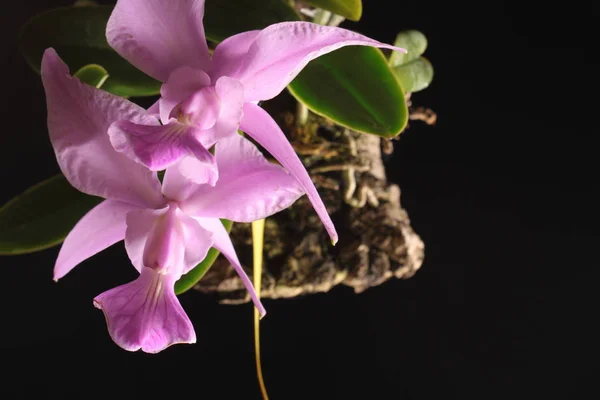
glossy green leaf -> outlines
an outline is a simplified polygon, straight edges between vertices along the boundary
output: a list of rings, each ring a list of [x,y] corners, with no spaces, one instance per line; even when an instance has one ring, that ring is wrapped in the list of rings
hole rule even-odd
[[[147,96],[159,94],[160,83],[137,69],[116,53],[108,44],[105,37],[106,25],[114,6],[96,6],[87,1],[75,6],[58,8],[37,15],[31,18],[22,29],[20,37],[20,49],[30,66],[39,73],[43,53],[46,48],[53,47],[70,68],[75,71],[89,64],[99,63],[111,73],[103,86],[104,90],[122,96]],[[264,0],[260,2],[253,0],[213,0],[206,3],[204,23],[207,38],[212,41],[219,42],[232,35],[249,30],[260,29],[277,22],[301,20],[299,16],[288,4],[281,0]]]
[[[177,281],[175,285],[175,293],[180,294],[192,288],[205,274],[215,262],[220,252],[214,248],[210,248],[204,260]],[[223,219],[222,222],[228,232],[231,230],[232,222],[228,220]]]
[[[311,5],[331,12],[339,15],[353,21],[359,21],[362,15],[362,0],[305,0],[306,3]]]
[[[80,69],[73,75],[79,79],[83,82],[89,85],[97,88],[101,88],[108,78],[109,76],[108,72],[102,66],[95,64],[90,64],[85,66]]]
[[[416,92],[427,88],[432,81],[434,72],[431,63],[426,58],[422,57],[418,59],[403,65],[397,66],[393,68],[394,72],[405,92]]]
[[[251,30],[262,29],[272,24],[287,21],[295,21],[300,20],[300,16],[287,3],[282,0],[208,0],[205,4],[205,11],[204,26],[207,39],[217,43],[232,35]]]
[[[25,254],[45,249],[60,244],[79,219],[103,199],[81,193],[73,188],[61,173],[33,186],[4,205],[0,210],[0,255],[6,255]]]
[[[425,51],[427,47],[427,40],[424,34],[415,30],[406,30],[408,31],[403,31],[398,34],[394,43],[394,46],[400,47],[406,49],[408,53],[403,53],[396,51],[393,52],[388,63],[393,67],[411,62],[418,59]]]
[[[357,131],[375,134],[386,137],[393,137],[403,130],[408,120],[408,112],[403,91],[382,53],[378,49],[364,46],[345,47],[311,61],[288,87],[293,95],[315,113],[328,118],[341,125]]]
[[[19,47],[29,65],[39,73],[43,54],[46,48],[53,47],[73,72],[91,64],[100,64],[110,72],[110,76],[103,85],[103,90],[122,96],[146,96],[159,94],[160,83],[137,69],[114,51],[108,44],[105,37],[106,25],[113,6],[90,6],[75,6],[58,8],[47,11],[32,17],[23,28],[20,35]]]

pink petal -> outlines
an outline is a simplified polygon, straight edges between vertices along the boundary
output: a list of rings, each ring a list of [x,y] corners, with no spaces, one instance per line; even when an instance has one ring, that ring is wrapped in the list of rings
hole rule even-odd
[[[120,120],[111,125],[108,131],[111,143],[117,151],[142,164],[154,171],[162,170],[174,164],[184,157],[190,155],[194,156],[214,170],[214,159],[212,155],[195,137],[198,128],[181,124],[174,120],[166,125],[146,125],[136,124],[126,120]]]
[[[205,228],[195,219],[186,215],[180,211],[178,216],[183,229],[183,235],[185,244],[184,265],[182,273],[185,274],[198,265],[201,261],[205,259],[209,249],[213,246],[214,240],[214,233],[211,231]]]
[[[178,169],[180,174],[186,179],[195,184],[209,184],[210,186],[214,186],[218,180],[219,176],[219,172],[213,156],[209,151],[210,157],[207,154],[205,161],[195,157],[185,157],[179,161],[176,165],[167,170]],[[166,193],[164,186],[163,187],[163,193]]]
[[[279,161],[290,173],[298,182],[307,195],[329,234],[332,241],[335,245],[338,239],[337,233],[325,206],[316,189],[308,173],[286,137],[277,124],[268,113],[258,106],[247,102],[244,107],[244,115],[241,125],[241,129],[252,137]]]
[[[197,221],[181,212],[174,204],[167,209],[159,210],[136,210],[127,214],[127,228],[125,236],[125,247],[132,263],[140,272],[143,267],[148,267],[179,277],[194,267],[205,258],[207,253],[213,242],[212,233],[207,231],[200,226]]]
[[[189,128],[175,121],[168,124],[155,126],[151,125],[144,125],[136,124],[126,120],[122,120],[114,123],[110,126],[108,133],[112,144],[115,150],[144,165],[154,171],[160,171],[175,163],[181,158],[189,154],[187,147],[183,143],[182,137],[189,134],[188,132]]]
[[[174,287],[175,277],[168,274],[161,274],[150,268],[143,268],[140,275],[135,281],[116,287],[101,294],[94,299],[94,305],[104,312],[109,333],[114,342],[124,349],[130,351],[141,350],[148,353],[157,353],[174,344],[185,343],[196,343],[196,338],[193,326],[174,293]]]
[[[161,210],[136,210],[127,214],[126,218],[125,247],[128,255],[134,267],[140,272],[144,266],[143,259],[145,246],[149,235],[157,219],[166,213],[167,209],[165,208]]]
[[[254,304],[259,311],[261,317],[265,317],[266,311],[255,291],[253,284],[243,269],[240,263],[230,238],[228,234],[220,220],[215,218],[195,218],[206,230],[213,232],[214,243],[213,246],[223,254],[231,264],[240,277],[245,287],[248,291]]]
[[[53,49],[47,49],[42,60],[42,79],[45,88],[48,112],[48,127],[51,141],[61,170],[73,186],[84,193],[117,200],[152,208],[157,207],[164,203],[160,190],[160,183],[156,175],[113,149],[107,133],[109,127],[114,121],[125,119],[148,125],[158,124],[157,120],[147,115],[144,109],[124,99],[84,84],[77,79],[70,76],[68,69]]]
[[[54,280],[56,281],[64,276],[80,263],[123,239],[125,235],[125,219],[128,212],[137,208],[126,203],[112,200],[105,200],[87,213],[75,226],[67,236],[60,250],[54,269]]]
[[[160,108],[161,121],[165,124],[169,122],[169,115],[175,106],[189,97],[195,92],[210,85],[211,81],[209,76],[203,71],[194,69],[190,67],[185,66],[176,69],[170,74],[166,83],[162,85],[161,89]]]
[[[158,100],[150,106],[147,110],[148,114],[155,118],[159,119],[160,117],[160,97],[159,100]]]
[[[243,85],[237,80],[227,77],[222,77],[217,80],[215,87],[216,93],[220,100],[220,113],[215,125],[211,128],[202,132],[199,141],[208,148],[221,139],[236,134],[240,124],[243,115],[244,95]]]
[[[253,30],[240,33],[226,39],[217,45],[213,54],[210,73],[211,77],[217,78],[224,76],[228,76],[233,77],[241,75],[242,65],[240,61],[244,59],[250,47],[260,33],[260,30]]]
[[[177,215],[177,205],[170,204],[166,212],[154,219],[154,223],[148,234],[144,248],[142,260],[143,266],[151,268],[163,274],[168,274],[178,278],[181,276],[183,263],[185,256],[185,241],[180,220]]]
[[[271,99],[281,92],[311,60],[345,46],[356,45],[384,48],[405,52],[403,49],[379,42],[362,35],[340,28],[320,25],[307,22],[284,22],[269,26],[258,34],[246,32],[230,38],[215,49],[211,75],[213,81],[224,74],[238,80],[243,83],[246,101],[257,101]]]
[[[197,186],[182,174],[179,168],[176,165],[167,169],[164,174],[162,190],[165,197],[176,202],[180,202],[187,198],[191,192],[195,190]],[[187,159],[183,159],[182,162]]]
[[[220,139],[233,135],[237,132],[243,113],[244,97],[242,84],[237,80],[222,76],[213,87],[205,87],[195,92],[172,109],[170,116],[200,129],[194,132],[197,139],[204,147],[210,148]]]
[[[210,188],[206,185],[198,187],[188,198],[181,202],[181,209],[190,215],[206,217],[223,218],[238,222],[249,222],[267,217],[289,206],[304,194],[297,180],[281,167],[267,161],[254,145],[248,140],[237,134],[218,142],[215,151],[219,173],[219,179],[214,187]]]
[[[162,82],[166,82],[170,73],[179,67],[186,66],[201,70],[207,70],[210,65],[210,59],[202,21],[204,13],[204,0],[179,0],[175,1],[155,0],[119,0],[116,5],[107,24],[106,34],[109,44],[124,58],[147,74]]]
[[[187,198],[198,186],[196,185],[208,184],[214,187],[218,177],[218,168],[215,167],[215,174],[207,168],[198,168],[197,159],[190,157],[185,157],[174,166],[167,168],[164,175],[162,188],[164,196],[169,199],[180,202]],[[191,172],[195,172],[195,181],[189,178]]]
[[[179,119],[184,118],[196,127],[202,130],[210,129],[214,126],[220,113],[221,103],[216,91],[215,87],[205,87],[195,92],[171,111],[170,117]]]

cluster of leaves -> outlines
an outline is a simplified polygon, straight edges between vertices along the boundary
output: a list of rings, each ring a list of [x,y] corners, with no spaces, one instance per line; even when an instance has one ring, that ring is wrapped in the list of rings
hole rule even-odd
[[[384,137],[394,137],[404,129],[409,119],[405,93],[418,91],[427,87],[433,76],[433,67],[422,55],[427,45],[425,36],[417,31],[406,31],[399,33],[394,45],[408,49],[408,54],[393,52],[388,60],[379,49],[359,46],[346,47],[312,61],[288,87],[290,93],[310,110],[350,129]],[[39,74],[42,55],[46,48],[53,46],[81,81],[126,98],[159,95],[160,83],[138,70],[117,54],[106,42],[105,27],[114,6],[98,5],[89,0],[80,0],[72,6],[53,9],[32,17],[21,30],[20,49],[28,64]],[[61,243],[76,222],[101,200],[81,193],[71,187],[62,175],[57,175],[32,187],[0,208],[0,254],[24,254],[44,249]],[[286,0],[208,0],[206,4],[204,24],[207,38],[213,46],[225,38],[244,31],[263,28],[274,23],[304,19]],[[337,22],[344,18],[354,21],[360,20],[362,12],[362,0],[306,0],[305,3],[338,17]],[[207,259],[178,282],[178,292],[183,292],[193,286],[216,259],[218,252],[212,248]]]

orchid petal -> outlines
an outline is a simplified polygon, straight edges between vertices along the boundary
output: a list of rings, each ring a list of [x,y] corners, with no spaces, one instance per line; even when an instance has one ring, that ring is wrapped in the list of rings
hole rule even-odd
[[[250,222],[267,217],[288,207],[304,193],[297,180],[281,167],[267,161],[255,146],[248,140],[239,135],[235,135],[217,142],[215,151],[219,173],[219,179],[214,187],[201,186],[180,204],[183,211],[190,215],[205,217],[224,218],[237,222]]]
[[[170,113],[176,105],[188,98],[195,92],[210,85],[211,81],[209,76],[203,71],[184,66],[176,69],[169,76],[168,80],[161,86],[160,111],[161,121],[165,124],[168,122]]]
[[[169,117],[176,118],[185,118],[189,123],[202,130],[210,129],[214,126],[219,116],[221,105],[219,97],[217,96],[215,87],[205,87],[195,92],[171,111]]]
[[[241,62],[246,56],[250,47],[261,31],[259,30],[253,30],[240,33],[226,39],[217,45],[213,53],[211,65],[210,76],[217,79],[223,76],[233,77],[243,75],[241,70],[243,66]]]
[[[108,42],[119,54],[135,66],[147,74],[162,82],[166,82],[170,73],[179,67],[186,66],[201,70],[207,70],[210,65],[210,58],[202,21],[204,13],[204,0],[180,0],[176,1],[154,0],[119,0],[114,8],[107,25],[106,34]]]
[[[196,139],[205,147],[210,148],[221,139],[237,133],[243,113],[244,97],[242,84],[237,80],[227,77],[220,77],[214,87],[208,87],[194,93],[171,111],[171,117],[181,118],[189,120],[189,124],[201,130],[195,132]]]
[[[279,161],[297,180],[299,184],[306,193],[308,197],[324,225],[333,243],[337,242],[338,236],[332,221],[323,202],[318,193],[308,173],[286,137],[277,124],[268,113],[258,106],[250,103],[246,103],[243,110],[244,114],[240,128],[252,137]]]
[[[149,125],[158,124],[157,120],[149,116],[144,109],[122,98],[91,87],[70,76],[68,68],[61,60],[53,49],[47,49],[42,60],[42,78],[46,94],[48,113],[48,126],[50,137],[58,163],[63,173],[73,186],[84,193],[122,201],[141,206],[153,208],[161,205],[163,200],[160,190],[160,183],[156,175],[113,149],[107,133],[109,126],[115,121],[123,119]]]
[[[192,157],[185,157],[175,166],[169,169],[177,168],[183,177],[195,184],[207,184],[211,186],[214,186],[218,180],[219,176],[219,172],[214,158],[210,152],[206,151],[205,155],[205,159],[201,160],[200,158]],[[163,192],[165,190],[163,186]]]
[[[126,203],[112,200],[105,200],[85,214],[69,233],[64,241],[59,253],[54,270],[54,280],[56,281],[64,276],[80,263],[123,239],[125,235],[125,214],[137,208]]]
[[[161,101],[160,97],[159,100],[158,100],[150,106],[147,110],[148,114],[155,118],[159,119],[160,117],[160,99]]]
[[[174,201],[180,202],[187,198],[191,192],[197,188],[197,185],[184,174],[183,170],[188,169],[192,169],[194,165],[188,166],[184,166],[181,164],[190,162],[193,158],[189,157],[184,157],[179,163],[166,169],[163,181],[162,190],[165,197]],[[209,177],[207,173],[203,182],[198,179],[197,184],[202,184],[209,183]],[[196,178],[200,178],[199,173]],[[215,181],[211,186],[214,186]],[[207,170],[201,170],[205,172]]]
[[[127,214],[126,219],[126,229],[124,237],[126,251],[134,267],[140,272],[144,266],[143,259],[145,246],[149,235],[157,219],[166,212],[166,208],[161,210],[136,210]]]
[[[213,246],[223,254],[238,274],[242,282],[249,293],[254,304],[263,318],[266,313],[266,311],[259,298],[250,279],[242,267],[237,256],[229,235],[221,222],[215,218],[196,218],[197,221],[207,230],[213,233],[214,242]]]
[[[345,29],[306,22],[284,22],[268,26],[256,35],[250,45],[249,43],[254,33],[243,33],[228,39],[226,44],[215,49],[211,75],[213,81],[224,74],[239,80],[243,84],[246,101],[258,101],[271,99],[281,92],[311,60],[345,46],[355,45],[385,48],[405,52],[404,49],[382,43]]]
[[[109,333],[114,342],[124,349],[130,351],[141,350],[148,353],[157,353],[174,344],[185,343],[196,343],[196,337],[192,323],[181,306],[174,292],[175,277],[169,274],[162,274],[150,268],[143,268],[140,275],[135,281],[116,287],[101,294],[94,299],[94,305],[105,313]]]
[[[205,258],[213,242],[212,233],[202,228],[197,221],[178,210],[176,206],[170,206],[168,210],[136,210],[127,214],[127,228],[125,236],[125,247],[132,263],[140,272],[144,266],[159,270],[164,270],[178,278],[193,268]]]
[[[210,152],[196,139],[198,128],[181,124],[173,120],[169,124],[156,126],[136,124],[126,120],[120,120],[111,125],[108,131],[111,143],[117,151],[144,165],[154,171],[162,170],[176,163],[184,157],[192,154],[203,164],[208,165],[209,170],[215,174],[216,170],[214,158]],[[190,172],[190,179],[197,180],[194,173]],[[214,176],[210,179],[216,180]]]
[[[237,80],[227,77],[222,77],[217,80],[215,87],[216,93],[220,100],[220,113],[215,125],[211,128],[202,132],[202,137],[198,139],[205,147],[209,147],[221,139],[236,134],[243,116],[244,94],[243,85]]]
[[[179,212],[178,218],[183,228],[183,238],[185,245],[184,263],[182,273],[185,274],[198,265],[201,261],[205,259],[209,250],[213,246],[214,238],[214,233],[206,229],[195,219]]]

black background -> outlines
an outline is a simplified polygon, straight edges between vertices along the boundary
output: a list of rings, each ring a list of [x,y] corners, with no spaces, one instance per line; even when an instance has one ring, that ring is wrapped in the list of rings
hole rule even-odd
[[[264,375],[272,399],[339,399],[540,398],[549,395],[579,397],[589,386],[597,362],[596,345],[597,228],[598,115],[598,6],[579,2],[481,2],[477,4],[365,1],[361,23],[346,22],[342,26],[391,43],[400,29],[419,28],[430,39],[426,55],[435,67],[435,79],[429,89],[412,96],[415,104],[433,108],[439,115],[435,128],[416,122],[402,135],[388,164],[389,177],[401,186],[403,204],[426,245],[426,263],[413,279],[389,282],[356,296],[348,287],[294,300],[265,301],[269,314],[262,324]],[[80,265],[59,283],[52,282],[52,269],[58,248],[23,256],[1,258],[0,309],[0,390],[13,399],[38,394],[45,396],[92,398],[103,396],[149,398],[170,394],[182,398],[260,398],[254,370],[251,305],[227,306],[192,291],[179,297],[196,329],[198,344],[174,346],[157,355],[124,352],[110,341],[102,313],[92,306],[93,296],[136,277],[119,244]],[[58,172],[45,128],[45,102],[40,79],[27,67],[16,46],[18,29],[32,14],[69,1],[24,1],[7,3],[2,14],[2,121],[1,154],[2,203],[35,183]]]

